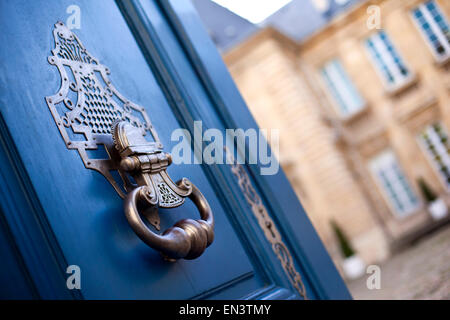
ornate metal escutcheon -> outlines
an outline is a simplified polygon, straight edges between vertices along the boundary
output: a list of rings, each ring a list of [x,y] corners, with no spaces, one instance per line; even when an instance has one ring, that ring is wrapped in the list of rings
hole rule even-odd
[[[56,45],[48,59],[49,63],[57,67],[61,77],[61,87],[55,95],[46,97],[47,104],[68,149],[76,149],[80,155],[86,168],[95,170],[103,174],[123,200],[126,218],[135,232],[147,245],[160,252],[168,259],[194,259],[200,256],[214,240],[214,221],[211,209],[207,201],[197,187],[185,178],[174,184],[165,170],[171,163],[171,156],[163,151],[163,147],[155,130],[144,108],[128,100],[119,93],[108,78],[109,69],[103,65],[86,50],[76,35],[61,22],[56,22],[53,34]],[[157,208],[174,208],[183,204],[186,197],[190,198],[197,207],[201,218],[197,220],[187,219],[182,220],[160,234],[155,233],[147,226],[146,221],[154,226],[156,230],[160,231],[160,220]],[[90,151],[97,151],[104,148],[107,154],[104,158],[90,157]],[[113,172],[118,172],[119,179],[115,179]]]

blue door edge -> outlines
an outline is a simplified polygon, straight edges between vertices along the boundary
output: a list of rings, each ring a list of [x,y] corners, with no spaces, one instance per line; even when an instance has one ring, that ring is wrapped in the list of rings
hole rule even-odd
[[[11,235],[10,246],[17,248],[18,258],[24,262],[21,266],[29,284],[33,297],[41,299],[83,299],[80,290],[68,290],[66,284],[66,269],[68,264],[51,228],[24,165],[16,148],[0,110],[0,213]]]
[[[345,284],[305,212],[282,169],[275,175],[259,175],[259,165],[246,166],[261,196],[270,207],[272,215],[293,251],[307,278],[312,285],[318,299],[348,299],[352,298]],[[184,49],[186,55],[192,66],[196,71],[218,112],[221,116],[227,128],[241,128],[245,130],[249,128],[259,128],[238,90],[217,50],[208,35],[192,4],[188,1],[160,0],[160,5]],[[285,215],[284,212],[298,212],[298,214]],[[283,190],[275,195],[273,190]],[[296,231],[292,230],[296,225]]]
[[[180,73],[184,66],[180,61],[188,61],[185,55],[170,57],[173,52],[182,51],[182,47],[176,44],[172,30],[164,27],[166,17],[161,17],[159,13],[161,9],[149,1],[144,3],[133,0],[117,1],[147,61],[163,91],[175,115],[177,115],[181,125],[192,133],[192,119],[204,119],[193,101],[191,91],[187,92],[187,88],[194,90],[190,85],[182,81]],[[271,244],[265,235],[264,227],[258,226],[255,218],[249,215],[249,204],[245,198],[236,178],[229,165],[211,165],[201,164],[201,165],[218,197],[226,208],[230,208],[228,215],[231,221],[237,229],[244,228],[244,230],[237,230],[237,233],[255,264],[255,268],[264,276],[263,280],[269,284],[274,284],[292,291],[302,293],[296,285],[302,282],[301,277],[291,260],[279,262],[286,257],[281,257],[287,249],[284,244]],[[312,286],[306,283],[309,298],[318,298]],[[196,74],[189,76],[188,69],[182,76],[191,82],[198,81]],[[152,21],[158,21],[158,25],[154,26]],[[297,270],[302,267],[297,264]],[[171,48],[164,47],[172,44]],[[203,121],[209,128],[207,121]],[[292,283],[293,276],[296,282]],[[298,299],[302,296],[297,293]]]

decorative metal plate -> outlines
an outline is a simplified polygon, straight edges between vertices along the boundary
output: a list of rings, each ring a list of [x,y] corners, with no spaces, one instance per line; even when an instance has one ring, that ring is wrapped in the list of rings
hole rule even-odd
[[[245,198],[265,235],[266,239],[271,243],[273,252],[275,253],[281,264],[292,285],[305,300],[308,299],[304,283],[299,272],[296,269],[292,255],[289,249],[284,242],[280,233],[276,225],[270,216],[267,209],[259,195],[255,189],[244,167],[235,160],[232,152],[227,147],[223,147],[228,161],[226,162],[231,164],[231,169],[236,178]]]
[[[131,182],[128,176],[119,166],[120,158],[115,150],[111,133],[112,125],[116,120],[124,120],[129,122],[138,129],[155,150],[162,150],[162,145],[156,133],[144,108],[128,100],[119,93],[108,78],[109,69],[103,65],[85,49],[78,37],[61,22],[57,22],[53,31],[55,47],[52,51],[52,55],[48,58],[49,63],[57,67],[61,78],[61,87],[55,95],[46,97],[46,101],[55,121],[68,149],[76,149],[79,153],[86,168],[95,170],[104,175],[121,197],[125,198],[125,193],[135,187]],[[107,154],[104,158],[90,157],[89,150],[98,150],[104,148]],[[113,176],[113,171],[118,171],[122,181],[116,181]]]

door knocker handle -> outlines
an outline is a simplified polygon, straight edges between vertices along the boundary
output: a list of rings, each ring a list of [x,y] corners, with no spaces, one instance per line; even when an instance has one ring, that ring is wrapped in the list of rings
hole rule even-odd
[[[120,155],[120,168],[132,176],[137,186],[130,191],[125,198],[124,207],[126,218],[134,231],[142,241],[152,248],[162,253],[164,257],[170,260],[183,259],[194,259],[200,256],[213,241],[214,237],[214,218],[210,207],[206,199],[196,186],[184,177],[175,184],[167,174],[166,169],[172,162],[170,154],[164,152],[156,144],[148,142],[142,135],[139,129],[126,121],[118,121],[113,124],[112,133],[115,147]],[[182,205],[186,197],[191,199],[199,211],[201,219],[196,220],[190,219],[184,219],[179,221],[172,227],[166,230],[160,235],[152,231],[143,220],[142,215],[159,231],[159,221],[158,208],[173,208]]]

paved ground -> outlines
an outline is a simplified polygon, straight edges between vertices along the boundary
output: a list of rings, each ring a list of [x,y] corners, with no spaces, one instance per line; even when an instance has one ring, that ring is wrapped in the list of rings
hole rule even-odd
[[[381,270],[381,289],[377,290],[368,290],[366,284],[367,277],[365,277],[346,283],[355,299],[442,299],[450,300],[450,227],[446,227],[423,239],[414,246],[398,254],[380,266]]]

